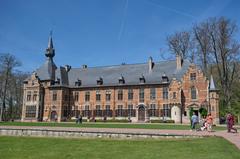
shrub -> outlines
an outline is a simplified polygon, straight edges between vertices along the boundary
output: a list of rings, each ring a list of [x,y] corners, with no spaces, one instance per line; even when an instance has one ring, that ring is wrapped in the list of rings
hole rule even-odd
[[[205,108],[200,108],[199,111],[202,117],[206,117],[207,115],[207,109]]]

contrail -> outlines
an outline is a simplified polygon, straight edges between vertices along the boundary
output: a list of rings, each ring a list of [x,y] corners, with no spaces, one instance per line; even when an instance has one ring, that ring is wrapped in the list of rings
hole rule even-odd
[[[171,8],[164,6],[160,4],[153,0],[148,0],[148,2],[152,3],[159,6],[159,7],[169,11],[172,12],[176,13],[177,14],[182,15],[189,18],[194,19],[196,19],[196,17],[188,13],[181,11]]]
[[[126,18],[127,14],[128,4],[128,0],[126,0],[124,8],[123,18],[122,19],[119,33],[118,38],[118,40],[121,40],[121,36],[122,37],[125,25]]]

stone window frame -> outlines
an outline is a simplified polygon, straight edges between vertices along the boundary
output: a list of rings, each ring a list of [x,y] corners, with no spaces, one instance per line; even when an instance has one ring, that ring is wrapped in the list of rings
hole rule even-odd
[[[169,104],[163,104],[163,116],[166,117],[171,117],[171,108]]]
[[[84,117],[88,117],[91,116],[90,111],[90,105],[84,105],[83,110],[83,115]]]
[[[192,72],[191,74],[190,72],[190,79],[191,81],[195,81],[196,79],[196,74],[197,76],[196,72]]]
[[[85,102],[89,102],[90,100],[90,91],[85,91]]]
[[[135,117],[136,115],[135,116],[135,111],[133,107],[133,104],[128,104],[127,111],[128,118],[129,117]]]
[[[162,88],[163,98],[164,99],[168,99],[169,89],[169,88],[165,86],[165,87]]]
[[[145,89],[143,88],[139,88],[139,102],[144,102],[145,93]]]
[[[27,101],[31,101],[31,91],[27,91],[27,95],[26,99]]]
[[[116,117],[124,117],[124,114],[123,105],[117,105]]]
[[[123,100],[123,89],[119,89],[118,92],[118,100],[121,101]]]
[[[150,105],[149,112],[149,116],[152,117],[157,117],[158,116],[157,113],[157,107],[155,103],[151,103]]]
[[[74,93],[74,101],[78,101],[79,99],[79,92],[77,91],[75,92]]]
[[[37,91],[34,91],[33,96],[33,101],[37,101]]]
[[[195,86],[191,86],[190,89],[190,94],[191,100],[197,100],[198,99],[197,95],[198,96],[197,88]]]
[[[52,101],[56,101],[57,99],[57,91],[53,91],[52,94]]]
[[[101,105],[97,104],[95,108],[95,109],[96,114],[94,114],[98,117],[102,117],[102,112]]]
[[[108,117],[112,117],[111,107],[112,106],[108,104],[106,105],[105,106],[105,116]]]
[[[155,100],[156,98],[156,89],[157,88],[154,87],[150,88],[150,98],[151,100]]]
[[[96,101],[101,101],[101,93],[98,89],[96,92]]]
[[[173,92],[173,97],[171,98],[176,99],[177,97],[177,93],[175,92]]]
[[[25,117],[28,118],[36,118],[36,113],[37,109],[36,105],[27,105],[26,108],[25,113]]]
[[[106,95],[105,93],[106,99],[106,101],[111,101],[111,91],[110,90],[106,90]]]
[[[133,97],[134,93],[133,89],[129,88],[131,89],[128,89],[128,100],[133,100]]]

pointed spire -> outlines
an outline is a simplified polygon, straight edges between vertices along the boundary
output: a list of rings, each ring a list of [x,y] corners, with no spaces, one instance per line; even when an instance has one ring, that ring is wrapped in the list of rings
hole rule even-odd
[[[46,50],[45,56],[51,58],[53,58],[55,55],[55,50],[53,46],[52,33],[52,31],[50,31],[50,34],[48,44],[48,48]]]
[[[212,74],[211,76],[210,83],[210,90],[216,90],[215,84],[213,78]]]
[[[48,48],[53,48],[52,34],[52,31],[50,31],[49,41],[48,44]]]

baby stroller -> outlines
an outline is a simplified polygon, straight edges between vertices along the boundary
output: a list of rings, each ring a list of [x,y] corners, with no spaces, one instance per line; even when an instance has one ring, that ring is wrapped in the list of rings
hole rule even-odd
[[[201,119],[198,124],[197,127],[197,129],[195,130],[200,131],[206,131],[207,129],[207,125],[208,127],[206,120],[202,119]]]

